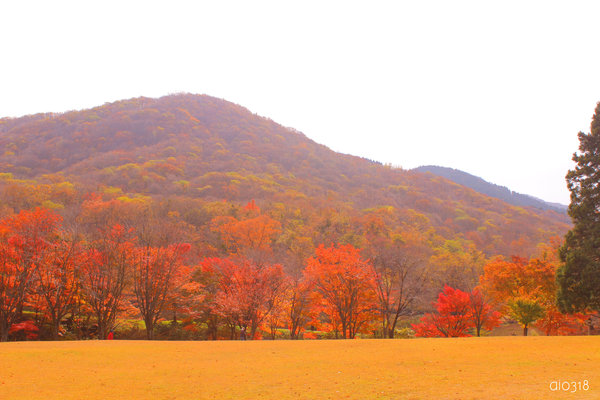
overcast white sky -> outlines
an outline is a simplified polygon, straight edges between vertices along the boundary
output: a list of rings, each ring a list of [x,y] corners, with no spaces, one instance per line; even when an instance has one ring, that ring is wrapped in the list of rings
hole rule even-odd
[[[600,100],[599,1],[306,1],[102,1],[4,1],[0,6],[0,116],[18,116],[34,113],[88,108],[115,100],[140,96],[156,97],[179,91],[217,96],[245,106],[254,112],[301,131],[314,140],[337,150],[408,168],[430,164],[458,168],[520,192],[566,204],[570,201],[563,176],[572,165],[570,158],[578,146],[577,131],[588,131],[595,105]]]

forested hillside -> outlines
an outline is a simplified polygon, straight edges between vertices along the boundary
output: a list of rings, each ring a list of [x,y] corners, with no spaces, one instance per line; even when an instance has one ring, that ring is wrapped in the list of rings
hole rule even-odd
[[[213,218],[254,200],[263,210],[281,224],[282,234],[275,239],[291,247],[296,237],[312,247],[320,243],[341,242],[362,246],[369,228],[368,221],[379,220],[388,234],[418,233],[431,249],[447,248],[450,239],[463,250],[473,247],[489,255],[530,255],[538,244],[566,231],[569,222],[566,216],[553,212],[512,206],[438,177],[388,167],[362,158],[336,153],[295,131],[226,101],[206,96],[182,94],[155,99],[137,98],[108,104],[88,110],[0,119],[0,135],[3,214],[42,205],[66,212],[79,207],[85,195],[94,191],[105,199],[162,205],[179,213],[177,217],[196,230],[206,229]]]

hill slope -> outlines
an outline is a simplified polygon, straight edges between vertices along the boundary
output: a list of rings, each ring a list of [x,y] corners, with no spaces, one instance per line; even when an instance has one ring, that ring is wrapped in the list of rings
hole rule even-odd
[[[552,210],[561,213],[566,213],[567,206],[556,203],[550,203],[532,196],[515,192],[505,187],[488,182],[481,178],[459,170],[440,166],[422,166],[412,170],[420,172],[428,172],[443,177],[461,185],[468,187],[482,194],[500,199],[512,205],[526,207],[532,207],[544,210]]]
[[[79,205],[87,192],[100,192],[104,198],[141,199],[165,203],[183,221],[201,232],[208,232],[211,220],[220,214],[236,212],[216,204],[226,201],[235,209],[254,198],[263,211],[281,223],[281,235],[275,240],[288,251],[301,238],[309,249],[320,243],[345,242],[361,245],[372,235],[374,217],[378,222],[378,232],[407,240],[408,232],[417,233],[432,248],[448,246],[450,241],[463,247],[473,246],[488,255],[532,254],[539,243],[566,232],[569,222],[566,215],[549,210],[516,207],[437,176],[392,168],[358,157],[336,153],[298,132],[256,115],[244,108],[226,101],[207,96],[180,94],[155,99],[139,98],[121,101],[86,110],[54,114],[42,114],[0,120],[0,149],[1,195],[5,214],[24,207],[47,205],[65,212]]]

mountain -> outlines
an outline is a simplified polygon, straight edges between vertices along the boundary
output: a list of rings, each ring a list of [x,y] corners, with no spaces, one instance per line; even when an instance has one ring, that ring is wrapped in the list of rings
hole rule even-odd
[[[481,178],[459,170],[440,166],[421,166],[412,170],[426,173],[428,172],[443,177],[461,185],[468,187],[478,192],[491,197],[497,198],[515,206],[526,207],[532,207],[544,210],[552,210],[561,213],[566,213],[567,209],[566,205],[555,203],[550,203],[532,196],[515,192],[505,187],[490,183]]]
[[[26,207],[44,206],[56,209],[67,218],[78,215],[92,192],[106,200],[125,203],[148,204],[165,210],[165,216],[185,224],[205,250],[217,252],[224,248],[213,228],[216,220],[223,216],[238,216],[243,205],[254,199],[259,208],[281,225],[275,244],[284,253],[295,251],[307,255],[320,243],[342,242],[362,246],[382,236],[403,244],[417,239],[434,253],[439,249],[481,251],[488,256],[517,254],[526,256],[535,252],[538,245],[566,232],[570,222],[564,213],[548,209],[515,206],[435,175],[389,167],[363,158],[337,153],[311,140],[301,133],[254,114],[239,105],[205,95],[179,94],[155,99],[142,97],[110,103],[87,110],[30,115],[25,117],[0,119],[0,217]]]

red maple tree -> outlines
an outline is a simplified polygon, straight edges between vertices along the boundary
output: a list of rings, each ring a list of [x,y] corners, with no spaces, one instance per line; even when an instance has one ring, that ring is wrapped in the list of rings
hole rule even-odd
[[[426,314],[421,320],[420,324],[413,324],[412,326],[417,336],[428,337],[460,337],[471,336],[469,331],[475,327],[478,337],[482,328],[490,330],[494,327],[499,325],[500,313],[494,311],[490,305],[485,302],[482,295],[477,289],[470,293],[464,292],[446,285],[438,297],[438,301],[434,304],[436,308],[436,312]]]
[[[45,265],[48,250],[57,231],[57,227],[60,221],[60,217],[47,209],[38,208],[33,211],[22,210],[19,214],[3,219],[0,223],[0,341],[7,341],[10,327],[17,322],[22,313],[27,293],[32,291],[35,275],[41,265]]]

